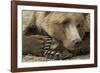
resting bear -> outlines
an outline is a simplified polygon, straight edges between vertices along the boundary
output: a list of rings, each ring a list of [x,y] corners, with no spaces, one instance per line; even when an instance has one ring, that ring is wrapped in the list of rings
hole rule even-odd
[[[32,17],[28,24],[24,29],[23,34],[23,54],[29,54],[27,53],[33,54],[39,56],[44,56],[50,58],[58,59],[62,59],[69,58],[76,55],[89,53],[90,49],[89,44],[90,46],[90,35],[89,31],[87,32],[85,31],[87,27],[86,26],[86,18],[87,14],[85,13],[71,13],[71,12],[69,13],[65,12],[67,13],[61,12],[34,12],[33,10],[32,15]],[[47,45],[50,45],[46,47],[45,46],[45,42],[47,42],[50,41]],[[52,50],[52,44],[51,44],[53,40],[57,42],[53,42],[53,43],[54,46]],[[51,40],[48,40],[49,39]]]

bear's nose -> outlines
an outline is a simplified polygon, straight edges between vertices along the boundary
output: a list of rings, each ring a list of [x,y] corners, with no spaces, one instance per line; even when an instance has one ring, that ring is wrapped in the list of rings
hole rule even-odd
[[[79,47],[82,41],[79,39],[75,39],[73,42],[75,47]]]

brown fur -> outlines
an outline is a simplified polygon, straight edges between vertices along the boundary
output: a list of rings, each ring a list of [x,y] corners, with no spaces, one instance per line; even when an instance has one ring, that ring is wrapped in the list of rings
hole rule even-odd
[[[34,45],[36,42],[37,41],[39,40],[35,38],[34,37],[34,35],[42,35],[43,37],[43,32],[45,32],[50,36],[55,39],[59,41],[58,43],[62,44],[61,47],[62,45],[64,49],[61,50],[66,50],[68,54],[65,53],[65,51],[63,51],[64,55],[65,56],[69,55],[68,51],[72,52],[70,53],[74,53],[79,54],[80,53],[79,49],[74,48],[74,45],[73,40],[75,40],[77,38],[81,40],[84,38],[85,39],[89,39],[89,37],[85,37],[85,38],[83,37],[85,32],[86,19],[85,16],[87,14],[79,13],[67,13],[51,12],[33,12],[33,18],[30,20],[29,25],[25,28],[24,33],[25,31],[24,36],[26,35],[30,36],[31,34],[33,37],[30,38],[30,37],[28,38],[30,39],[26,41],[24,40],[23,44],[24,44],[27,46],[24,48],[32,46],[31,47],[31,49],[33,49],[37,50],[38,49],[33,47],[37,46],[38,46],[38,47],[42,45],[41,43],[41,45],[39,44],[40,42],[36,44],[38,45]],[[31,39],[33,38],[33,42],[30,44],[34,44],[32,45],[28,45],[24,43],[26,42],[30,42],[29,40]],[[82,53],[83,53],[87,52],[85,48],[84,50],[84,47],[80,48],[82,49]],[[85,44],[81,43],[83,44],[80,46],[84,46],[87,44],[83,43]],[[83,40],[82,42],[86,42],[88,41]],[[39,53],[35,51],[32,53],[36,52],[34,53]],[[57,49],[59,50],[61,49],[56,48],[57,51]],[[37,40],[35,42],[34,41],[34,40]],[[40,47],[38,50],[41,49]],[[59,47],[61,46],[59,45],[58,45]],[[25,38],[27,37],[22,37]],[[87,45],[89,45],[88,43]],[[71,54],[70,56],[72,56]]]

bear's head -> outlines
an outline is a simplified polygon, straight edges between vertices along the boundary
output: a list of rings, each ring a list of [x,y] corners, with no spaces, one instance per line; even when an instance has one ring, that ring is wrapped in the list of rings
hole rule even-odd
[[[73,47],[75,47],[79,46],[80,42],[81,44],[83,33],[84,35],[84,30],[85,20],[84,13],[64,13],[56,12],[52,12],[50,13],[46,16],[41,24],[41,28],[47,32],[49,36],[50,35],[53,39],[54,38],[62,43],[64,47],[71,51],[75,50],[74,49]]]

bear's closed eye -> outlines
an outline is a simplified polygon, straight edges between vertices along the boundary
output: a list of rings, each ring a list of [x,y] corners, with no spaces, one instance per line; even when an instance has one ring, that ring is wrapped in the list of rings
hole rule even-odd
[[[78,23],[77,28],[80,28],[81,26],[81,24],[79,24]]]
[[[64,20],[62,23],[64,27],[68,26],[70,22],[69,18],[68,20]]]

